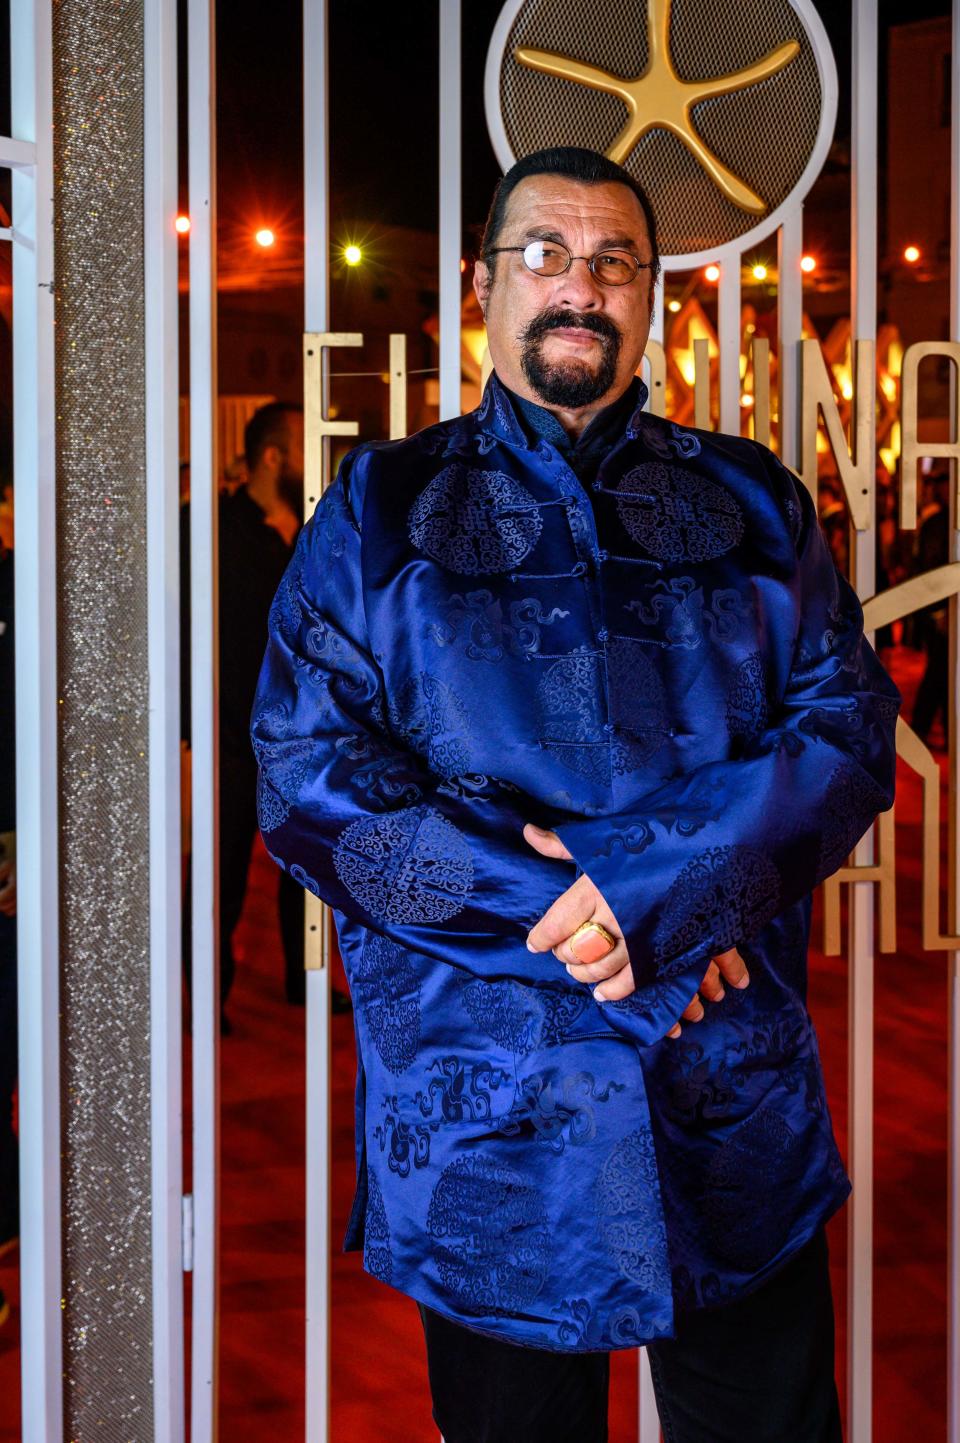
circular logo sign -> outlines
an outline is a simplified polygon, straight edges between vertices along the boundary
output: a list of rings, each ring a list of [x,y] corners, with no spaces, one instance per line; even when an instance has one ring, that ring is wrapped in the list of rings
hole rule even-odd
[[[826,34],[810,0],[669,0],[609,0],[600,7],[567,0],[507,0],[493,33],[486,69],[486,118],[495,152],[505,171],[517,158],[549,145],[577,145],[600,151],[625,167],[647,189],[657,218],[660,247],[666,268],[689,268],[769,234],[806,193],[824,162],[833,132],[837,98],[836,69]]]

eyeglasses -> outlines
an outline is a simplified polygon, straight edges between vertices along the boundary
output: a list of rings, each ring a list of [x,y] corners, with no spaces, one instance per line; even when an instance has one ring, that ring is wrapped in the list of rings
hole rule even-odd
[[[628,251],[616,248],[600,250],[590,257],[572,255],[562,243],[550,241],[534,240],[523,246],[494,247],[487,251],[487,255],[509,252],[519,252],[527,269],[541,277],[554,277],[566,272],[574,260],[584,259],[596,280],[605,285],[618,286],[627,284],[636,279],[640,269],[653,269],[654,261],[644,262]]]

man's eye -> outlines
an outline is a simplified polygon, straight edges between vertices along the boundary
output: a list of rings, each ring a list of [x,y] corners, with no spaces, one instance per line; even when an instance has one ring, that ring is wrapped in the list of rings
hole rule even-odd
[[[606,253],[597,256],[597,263],[609,268],[614,268],[629,269],[629,264],[624,257],[616,254]]]

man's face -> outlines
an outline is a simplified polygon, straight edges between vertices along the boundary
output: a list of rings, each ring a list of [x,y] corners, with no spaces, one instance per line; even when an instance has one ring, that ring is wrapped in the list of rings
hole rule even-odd
[[[616,399],[628,386],[642,359],[650,328],[653,293],[651,271],[642,268],[634,281],[622,286],[607,286],[595,279],[584,260],[577,260],[561,275],[543,278],[526,269],[519,253],[496,255],[494,279],[483,261],[475,267],[474,286],[485,315],[491,359],[502,382],[522,396],[565,412],[592,412]],[[522,180],[510,195],[496,246],[522,246],[536,238],[562,242],[573,256],[589,257],[605,247],[625,248],[645,262],[653,257],[643,210],[630,188],[618,183],[586,184],[560,176],[538,175]]]
[[[275,448],[280,469],[277,480],[278,490],[291,509],[298,510],[302,502],[302,492],[304,476],[304,426],[302,413],[290,411],[285,415],[287,436],[285,449]]]

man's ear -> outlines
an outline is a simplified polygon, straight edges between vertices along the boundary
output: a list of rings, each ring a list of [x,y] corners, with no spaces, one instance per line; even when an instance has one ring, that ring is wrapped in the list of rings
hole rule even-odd
[[[268,444],[262,451],[261,458],[272,474],[279,475],[283,466],[283,452],[281,448],[274,444]]]
[[[477,260],[474,265],[473,280],[473,288],[482,310],[485,313],[493,281],[493,277],[487,264],[482,260]]]

